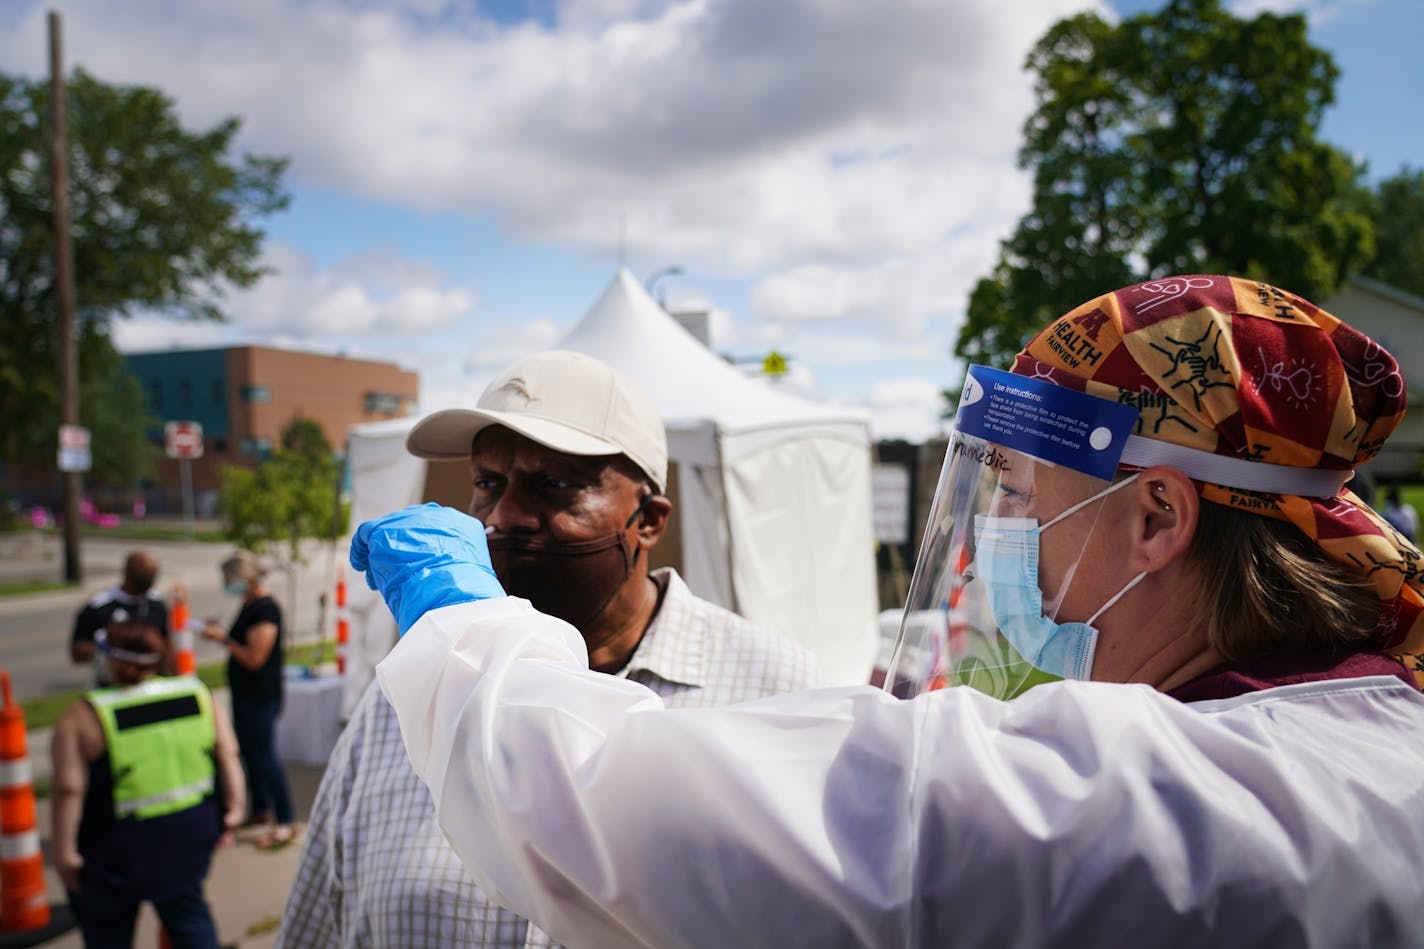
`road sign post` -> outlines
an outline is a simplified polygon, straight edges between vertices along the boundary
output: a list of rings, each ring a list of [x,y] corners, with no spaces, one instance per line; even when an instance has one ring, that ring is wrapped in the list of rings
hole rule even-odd
[[[165,424],[165,451],[168,457],[179,459],[185,527],[189,534],[195,534],[195,523],[192,491],[191,460],[203,456],[203,437],[201,424],[195,421],[170,421]]]

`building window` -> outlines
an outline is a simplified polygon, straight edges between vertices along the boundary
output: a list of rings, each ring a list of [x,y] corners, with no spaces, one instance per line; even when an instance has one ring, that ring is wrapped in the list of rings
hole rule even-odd
[[[152,408],[161,415],[164,402],[164,396],[163,385],[161,381],[155,380],[150,383],[150,398]]]
[[[243,439],[241,446],[242,453],[255,456],[260,459],[266,459],[271,453],[271,439],[263,437],[252,437]]]
[[[366,392],[365,397],[365,411],[369,414],[395,414],[399,412],[402,400],[400,394],[375,392]]]
[[[251,404],[268,403],[273,399],[270,387],[265,385],[246,385],[241,388],[240,395],[243,402]]]
[[[222,406],[225,401],[225,391],[222,379],[213,379],[211,382],[211,391],[212,403],[216,406]]]
[[[189,379],[183,378],[179,383],[179,404],[184,408],[192,406],[192,385]]]

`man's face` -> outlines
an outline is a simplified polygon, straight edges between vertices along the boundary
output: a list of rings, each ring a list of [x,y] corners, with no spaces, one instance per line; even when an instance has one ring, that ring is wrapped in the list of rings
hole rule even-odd
[[[140,554],[134,554],[129,557],[125,564],[124,579],[123,585],[127,592],[134,594],[147,592],[153,585],[156,580],[158,572],[158,564],[152,557]]]
[[[471,458],[472,494],[469,513],[492,529],[492,536],[517,535],[551,543],[568,543],[604,537],[622,530],[648,488],[636,475],[637,469],[621,456],[578,456],[557,452],[501,426],[491,426],[475,437]]]

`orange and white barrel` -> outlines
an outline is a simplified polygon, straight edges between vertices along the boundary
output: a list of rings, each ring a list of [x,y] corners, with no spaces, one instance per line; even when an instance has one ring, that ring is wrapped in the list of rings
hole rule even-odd
[[[346,584],[344,576],[339,576],[336,583],[335,595],[336,611],[336,662],[338,674],[345,674],[350,631],[349,610],[347,603],[347,595]]]
[[[36,811],[32,769],[27,749],[26,729],[22,711],[13,701],[8,671],[0,670],[0,687],[3,691],[3,705],[0,709],[0,932],[19,932],[49,926],[51,918],[43,871],[43,857],[36,825]]]
[[[174,589],[170,621],[172,643],[176,659],[176,671],[181,675],[190,675],[196,673],[195,636],[190,623],[189,609],[186,600],[186,591],[180,586]]]

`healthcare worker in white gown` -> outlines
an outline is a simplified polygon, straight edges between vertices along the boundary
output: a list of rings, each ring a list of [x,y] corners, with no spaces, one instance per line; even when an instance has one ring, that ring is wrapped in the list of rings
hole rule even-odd
[[[1122,288],[1072,309],[1032,340],[1009,371],[970,368],[886,688],[852,687],[792,694],[725,708],[671,710],[640,684],[590,673],[578,632],[504,594],[491,573],[480,523],[445,507],[412,507],[360,526],[351,560],[390,604],[404,636],[378,670],[415,768],[431,788],[443,830],[480,884],[569,946],[1424,946],[1424,699],[1415,676],[1424,642],[1418,551],[1343,486],[1401,420],[1405,398],[1398,364],[1375,343],[1295,294],[1242,278],[1190,275]]]

